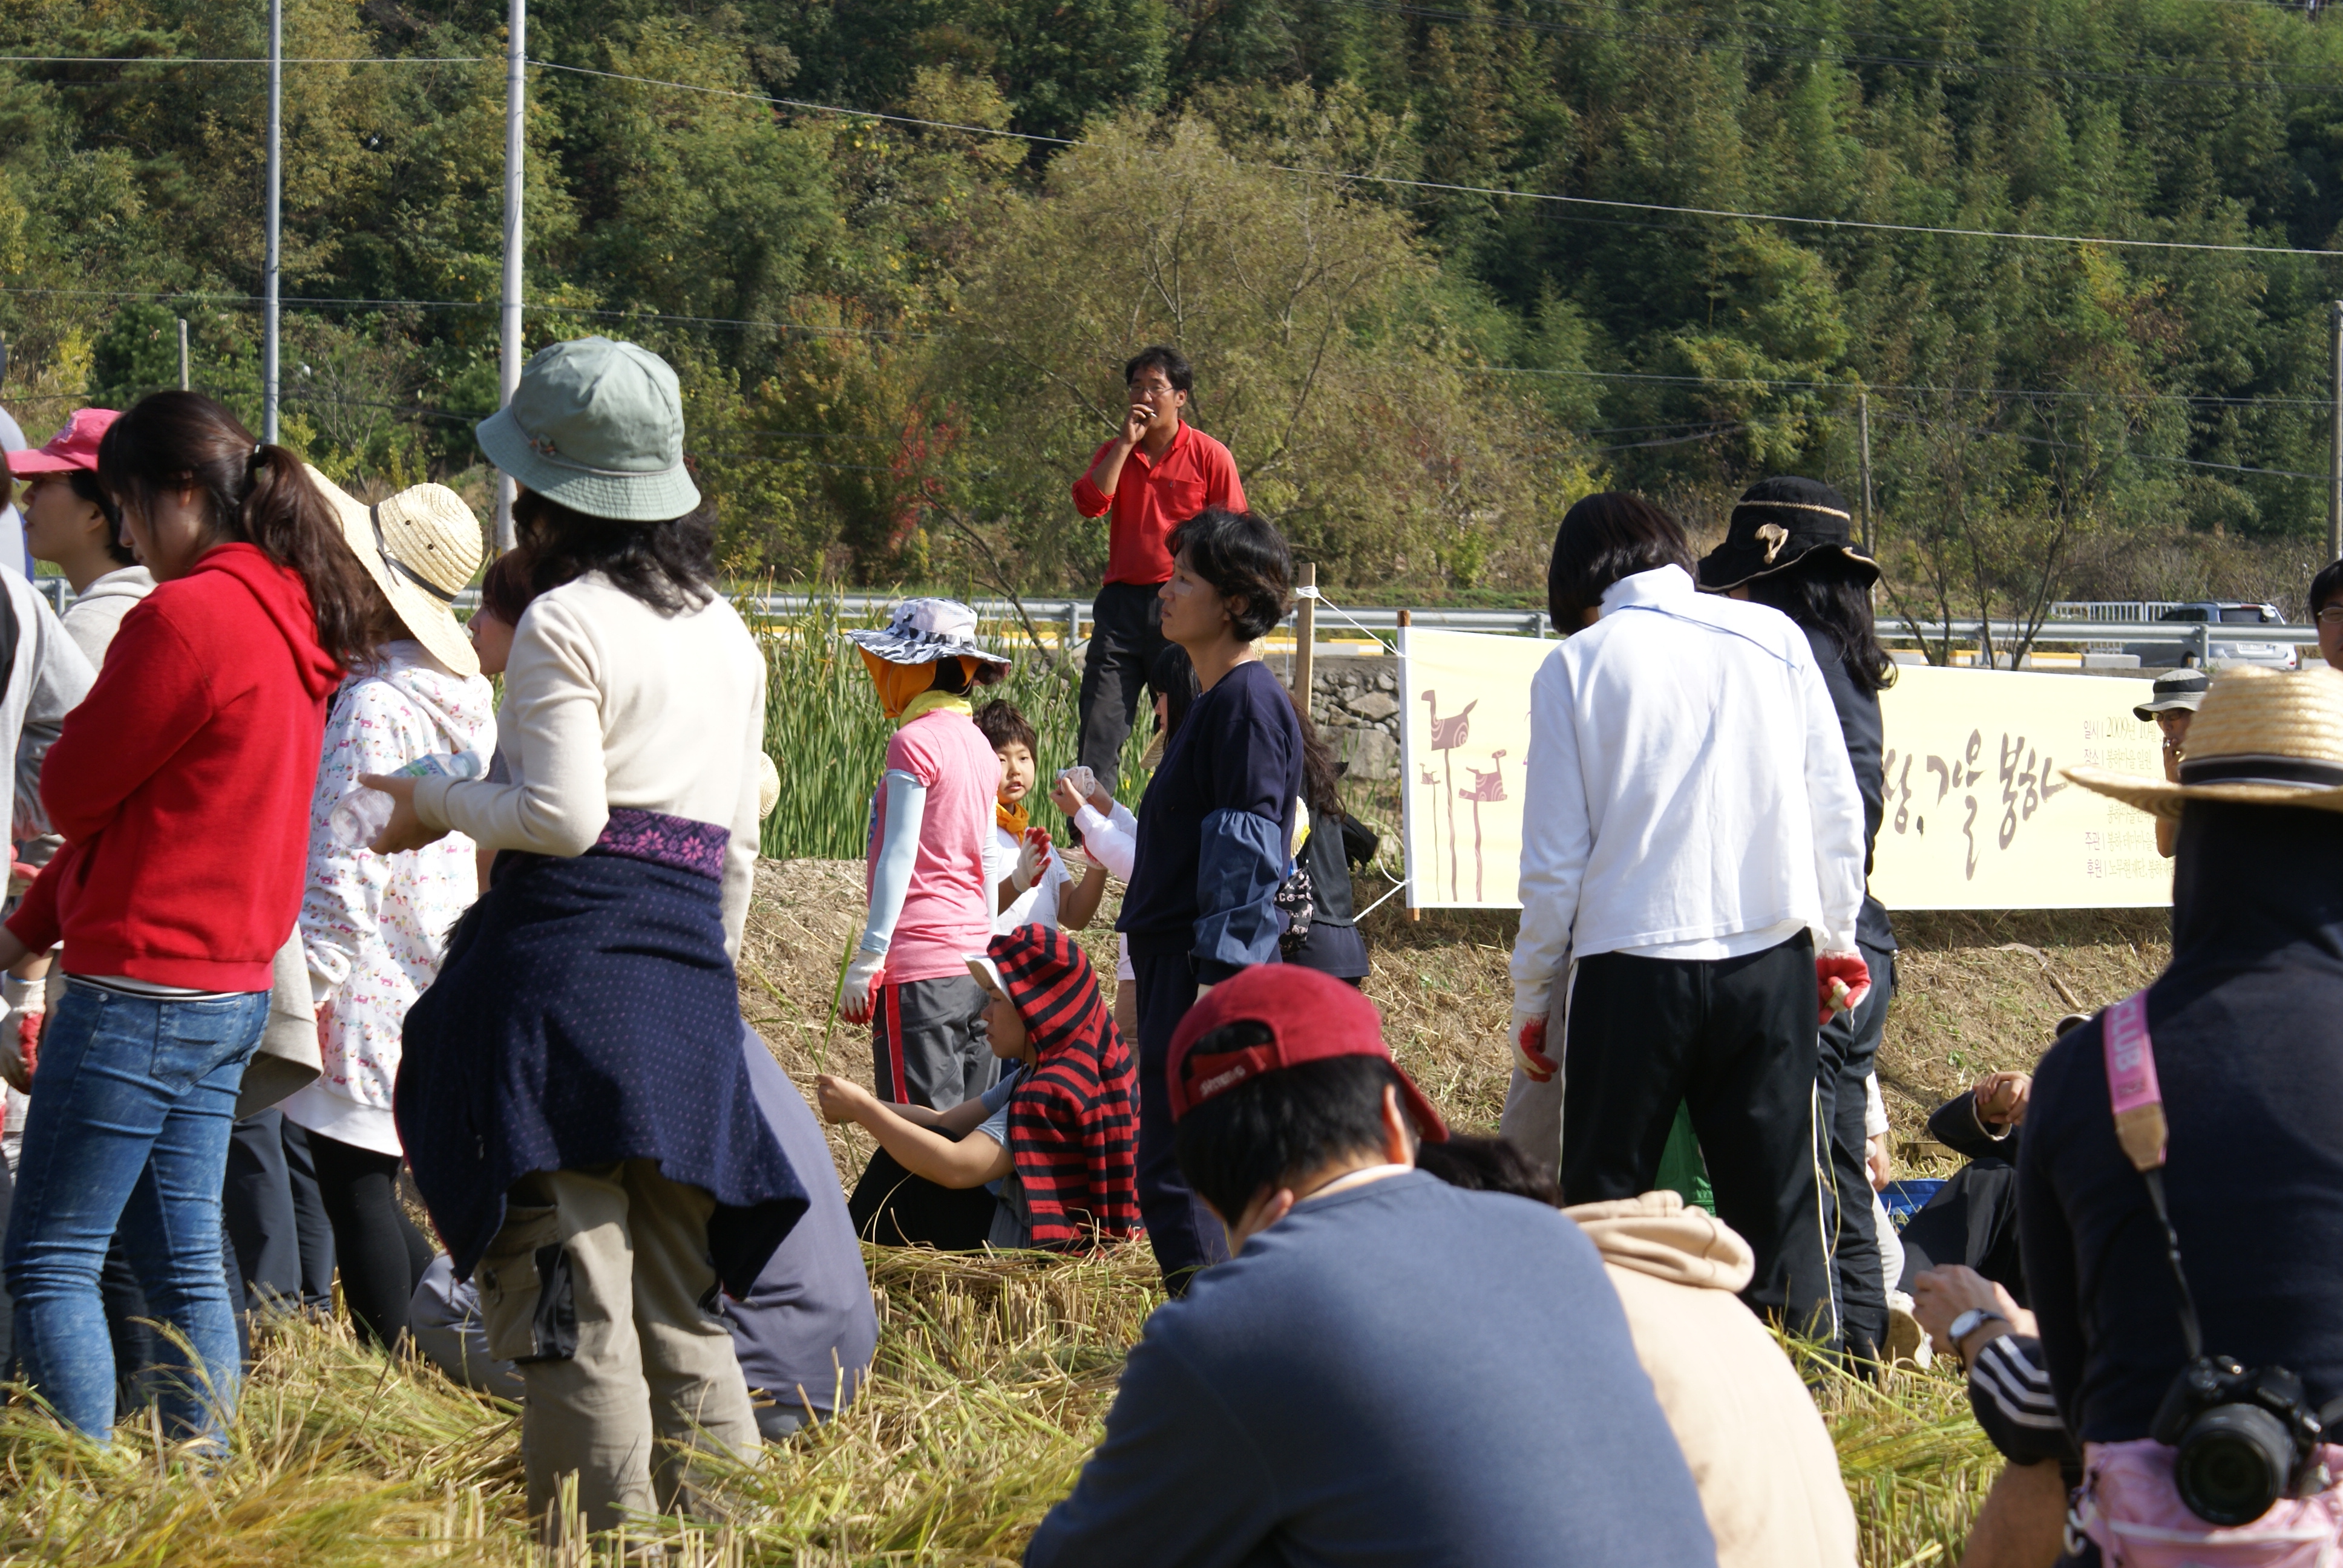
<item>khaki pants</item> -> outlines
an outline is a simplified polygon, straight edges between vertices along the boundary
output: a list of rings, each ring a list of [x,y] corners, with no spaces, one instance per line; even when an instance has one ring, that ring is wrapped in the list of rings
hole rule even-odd
[[[532,1173],[509,1188],[506,1221],[477,1270],[483,1322],[492,1356],[515,1362],[526,1386],[523,1442],[530,1513],[543,1520],[565,1473],[578,1473],[578,1502],[590,1530],[608,1530],[627,1513],[647,1514],[658,1510],[698,1512],[688,1459],[693,1446],[748,1452],[759,1447],[759,1431],[728,1330],[702,1303],[713,1302],[716,1282],[706,1235],[714,1201],[706,1191],[666,1180],[651,1161],[632,1161],[593,1169]]]

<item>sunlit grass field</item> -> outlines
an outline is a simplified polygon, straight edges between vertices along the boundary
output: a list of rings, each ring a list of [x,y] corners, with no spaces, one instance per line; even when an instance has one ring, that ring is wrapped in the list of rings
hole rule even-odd
[[[22,1402],[0,1414],[0,1560],[89,1568],[170,1563],[176,1568],[312,1568],[437,1563],[612,1568],[658,1540],[671,1568],[792,1564],[1015,1563],[1033,1525],[1072,1483],[1111,1399],[1122,1356],[1157,1300],[1153,1264],[1142,1242],[1099,1260],[1068,1261],[870,1252],[883,1332],[870,1392],[846,1416],[728,1473],[720,1493],[726,1523],[665,1525],[540,1555],[525,1513],[515,1409],[455,1387],[426,1366],[384,1361],[337,1328],[287,1321],[266,1333],[227,1462],[211,1462],[159,1445],[152,1428],[127,1427],[104,1454],[71,1439]],[[1818,1392],[1861,1523],[1866,1568],[1956,1563],[1967,1523],[1996,1467],[1950,1375],[1907,1373],[1878,1390],[1821,1373]]]

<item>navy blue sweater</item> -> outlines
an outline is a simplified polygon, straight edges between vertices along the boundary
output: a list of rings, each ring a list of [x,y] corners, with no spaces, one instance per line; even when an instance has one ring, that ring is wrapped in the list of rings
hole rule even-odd
[[[1620,1303],[1591,1241],[1558,1211],[1521,1198],[1457,1189],[1413,1171],[1307,1201],[1154,1313],[1127,1362],[1104,1435],[1071,1495],[1046,1517],[1026,1553],[1030,1568],[1113,1563],[1119,1568],[1308,1563],[1332,1568],[1538,1565],[1542,1568],[1709,1568],[1715,1553],[1692,1476],[1635,1354]]]
[[[1195,701],[1174,735],[1140,804],[1135,859],[1117,927],[1139,956],[1194,955],[1200,981],[1216,984],[1247,965],[1272,961],[1280,929],[1272,900],[1288,870],[1296,799],[1302,789],[1302,749],[1299,725],[1285,689],[1265,665],[1256,660],[1238,665]]]
[[[2282,1364],[2302,1378],[2314,1406],[2343,1395],[2343,815],[2318,809],[2191,802],[2182,821],[2176,868],[2173,962],[2147,992],[2147,1019],[2169,1134],[2165,1185],[2208,1351],[2253,1366]],[[2020,1230],[2026,1275],[2053,1387],[2067,1428],[2081,1442],[2111,1442],[2146,1438],[2157,1405],[2185,1362],[2175,1287],[2144,1181],[2120,1151],[2112,1119],[2100,1019],[2063,1036],[2037,1067],[2018,1150]]]

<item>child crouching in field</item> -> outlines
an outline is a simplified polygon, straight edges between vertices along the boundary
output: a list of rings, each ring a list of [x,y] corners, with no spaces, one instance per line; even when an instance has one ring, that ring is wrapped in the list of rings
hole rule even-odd
[[[946,1111],[885,1103],[851,1081],[823,1074],[816,1080],[820,1109],[829,1121],[863,1125],[906,1174],[900,1185],[922,1182],[959,1191],[990,1187],[997,1198],[985,1232],[952,1238],[927,1237],[940,1247],[1076,1250],[1129,1236],[1136,1226],[1135,1158],[1137,1119],[1132,1060],[1110,1018],[1088,957],[1062,931],[1029,924],[992,939],[985,955],[970,958],[969,968],[988,998],[983,1021],[995,1055],[1021,1065],[992,1089]],[[873,1184],[868,1172],[856,1195],[860,1201]]]
[[[1001,775],[996,800],[996,826],[987,851],[988,876],[995,890],[996,933],[1005,933],[1027,923],[1077,930],[1088,928],[1103,896],[1107,871],[1094,858],[1087,873],[1077,883],[1051,842],[1047,830],[1031,824],[1029,802],[1038,777],[1037,734],[1030,721],[1010,702],[996,699],[975,712],[973,719],[1001,762]]]

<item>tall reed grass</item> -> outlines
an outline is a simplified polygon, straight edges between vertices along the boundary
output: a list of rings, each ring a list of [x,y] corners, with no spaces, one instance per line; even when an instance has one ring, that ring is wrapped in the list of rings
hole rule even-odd
[[[860,859],[866,852],[870,804],[894,725],[882,714],[862,658],[840,634],[850,628],[883,624],[884,617],[850,618],[832,600],[792,616],[752,620],[769,661],[766,746],[781,777],[780,801],[765,825],[760,851],[769,858]],[[1079,734],[1079,665],[1039,652],[1016,623],[984,627],[985,643],[1016,660],[1002,684],[980,689],[973,702],[1008,699],[1032,723],[1039,736],[1037,796],[1043,795],[1058,769],[1075,764]],[[1133,801],[1143,780],[1137,765],[1153,734],[1152,719],[1142,707],[1122,754],[1119,795]],[[1035,821],[1059,829],[1055,810],[1038,799],[1032,802]]]

